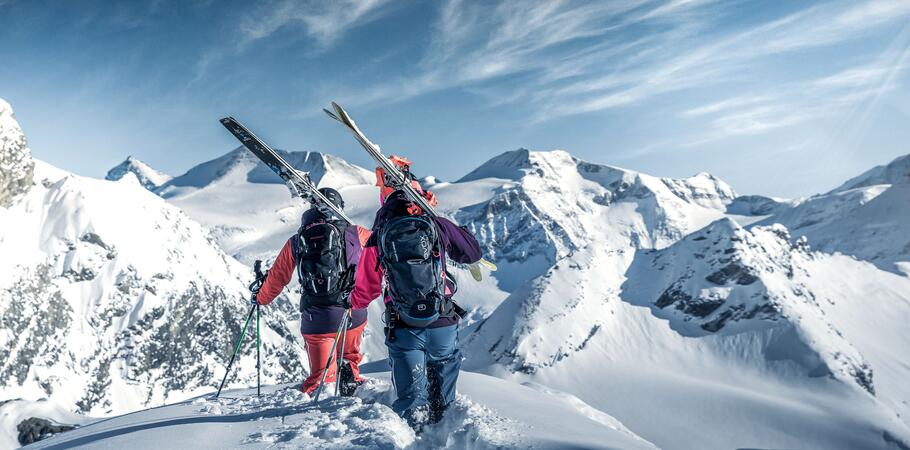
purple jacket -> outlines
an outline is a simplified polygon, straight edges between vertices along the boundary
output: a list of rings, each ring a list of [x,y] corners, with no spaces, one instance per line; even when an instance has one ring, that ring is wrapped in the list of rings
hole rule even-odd
[[[366,244],[360,257],[355,278],[355,288],[351,295],[351,304],[354,309],[364,309],[381,293],[383,273],[382,268],[378,263],[378,251],[377,240],[375,231],[390,218],[400,215],[407,214],[407,207],[409,203],[403,196],[393,193],[377,213],[373,234]],[[435,219],[435,223],[441,243],[441,256],[444,262],[450,259],[456,262],[467,264],[474,263],[480,260],[482,253],[480,246],[475,237],[464,228],[456,225],[447,219],[439,217]],[[447,326],[457,323],[457,316],[450,318],[441,318],[429,326],[433,328]],[[390,301],[387,297],[386,304]]]

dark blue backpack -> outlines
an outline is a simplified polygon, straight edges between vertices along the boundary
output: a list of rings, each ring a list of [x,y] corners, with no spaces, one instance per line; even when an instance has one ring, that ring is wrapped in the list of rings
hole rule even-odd
[[[297,268],[303,296],[301,309],[311,306],[334,306],[341,305],[341,297],[349,291],[352,283],[352,271],[347,271],[344,242],[344,236],[338,225],[325,221],[321,221],[302,227],[298,232],[296,246]]]
[[[422,215],[394,217],[380,227],[378,238],[379,261],[385,272],[392,307],[404,323],[410,326],[424,328],[441,317],[450,314],[450,302],[445,295],[445,270],[439,247],[439,241],[436,227],[431,218]]]

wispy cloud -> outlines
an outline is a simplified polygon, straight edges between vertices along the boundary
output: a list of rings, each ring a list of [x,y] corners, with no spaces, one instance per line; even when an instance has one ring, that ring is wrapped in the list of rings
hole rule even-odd
[[[682,146],[694,146],[717,140],[735,136],[756,134],[772,130],[801,124],[809,121],[837,117],[847,117],[849,122],[858,122],[856,111],[865,103],[875,100],[898,86],[895,80],[910,66],[910,27],[896,38],[892,46],[872,61],[863,62],[832,74],[806,80],[781,84],[759,94],[727,98],[683,111],[679,115],[684,118],[708,118],[709,131],[684,142]]]
[[[270,36],[283,27],[300,25],[307,34],[324,46],[330,46],[351,28],[364,23],[371,18],[371,14],[377,11],[388,0],[347,0],[302,2],[291,0],[279,0],[262,4],[240,23],[241,38],[240,45],[244,45]]]
[[[672,9],[667,2],[651,0],[626,2],[580,2],[560,0],[545,2],[502,1],[497,3],[452,0],[442,3],[429,50],[420,65],[422,71],[412,76],[400,78],[351,95],[354,102],[363,104],[392,99],[402,99],[453,87],[476,87],[480,84],[520,74],[529,76],[518,88],[542,102],[548,93],[570,81],[586,80],[606,70],[602,62],[610,60],[613,70],[625,70],[625,66],[635,66],[664,39],[670,39],[694,32],[696,27],[690,22],[673,25],[664,31],[658,31],[633,39],[619,31],[636,25],[665,21],[671,12],[681,14],[710,2],[704,1],[673,2]]]
[[[230,55],[245,51],[251,44],[270,37],[280,30],[291,27],[297,27],[317,44],[318,49],[325,50],[331,47],[351,29],[369,22],[381,16],[382,7],[389,0],[343,0],[321,1],[274,0],[252,5],[240,21],[235,34],[200,56],[195,69],[195,76],[191,83],[199,81],[205,76],[212,65]]]
[[[721,27],[722,31],[704,31],[724,21],[737,5],[706,0],[688,0],[578,3],[573,1],[476,3],[452,0],[441,5],[431,44],[418,73],[350,93],[351,103],[364,104],[405,99],[443,89],[460,88],[485,95],[496,105],[512,104],[527,110],[537,122],[565,116],[631,106],[676,91],[730,83],[757,84],[751,71],[771,57],[857,39],[910,17],[910,2],[883,0],[860,2],[837,1],[794,11],[763,23],[737,27]],[[691,108],[690,117],[713,112],[711,108],[735,109],[739,119],[732,114],[726,122],[729,128],[747,132],[777,128],[797,122],[798,118],[762,120],[766,97],[746,93],[736,100],[747,104],[722,104]],[[860,67],[854,74],[840,74],[842,80],[818,78],[817,84],[849,82],[846,77],[875,77]],[[749,102],[755,104],[751,115],[743,113]]]
[[[782,34],[773,37],[766,42],[765,48],[772,51],[786,51],[814,46],[829,44],[847,39],[860,37],[864,33],[886,23],[891,23],[910,15],[910,2],[899,0],[876,0],[863,2],[849,2],[844,9],[837,8],[832,11],[820,11],[817,17],[809,17],[802,22],[799,32]]]

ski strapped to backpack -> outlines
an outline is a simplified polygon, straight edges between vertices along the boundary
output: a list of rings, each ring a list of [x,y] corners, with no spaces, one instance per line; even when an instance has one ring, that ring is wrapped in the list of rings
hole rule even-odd
[[[436,218],[438,214],[428,200],[411,185],[411,178],[400,170],[391,160],[382,153],[380,147],[368,139],[344,109],[337,102],[332,102],[333,112],[326,109],[323,110],[328,116],[342,124],[353,134],[355,138],[385,173],[387,180],[394,184],[394,188],[404,191],[409,200],[420,208],[423,213]],[[483,265],[493,272],[497,269],[496,265],[482,257],[479,262],[468,266],[474,280],[480,281],[481,274],[478,264]]]
[[[252,153],[260,159],[263,163],[284,180],[292,194],[302,198],[310,203],[319,210],[339,218],[349,225],[354,223],[346,214],[319,191],[306,172],[299,171],[294,168],[278,153],[261,140],[238,121],[231,116],[220,119],[221,124],[230,132]]]
[[[340,305],[341,296],[347,295],[353,280],[353,272],[348,270],[344,246],[344,230],[354,222],[337,206],[319,191],[306,172],[296,170],[282,156],[231,116],[219,120],[244,146],[284,181],[293,195],[304,199],[330,219],[305,226],[300,229],[294,243],[298,266],[299,281],[306,296],[306,306],[301,302],[301,308],[310,305],[321,306]]]

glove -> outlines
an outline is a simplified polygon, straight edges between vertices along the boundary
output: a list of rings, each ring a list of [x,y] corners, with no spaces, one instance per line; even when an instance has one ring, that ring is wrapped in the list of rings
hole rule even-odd
[[[426,190],[422,192],[425,199],[426,199],[429,205],[433,206],[437,206],[438,202],[438,200],[436,196],[432,191]]]

